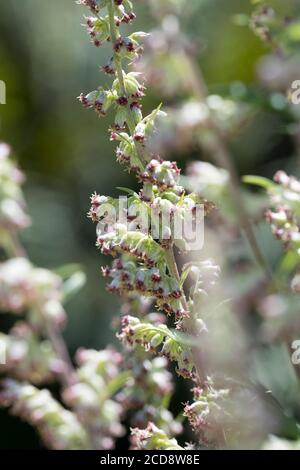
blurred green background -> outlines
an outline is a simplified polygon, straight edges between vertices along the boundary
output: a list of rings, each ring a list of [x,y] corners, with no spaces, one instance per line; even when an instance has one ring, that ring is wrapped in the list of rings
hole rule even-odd
[[[27,177],[25,193],[34,225],[23,233],[23,239],[32,260],[36,265],[52,268],[68,263],[81,263],[87,275],[87,284],[79,295],[67,305],[69,320],[65,335],[72,353],[79,346],[101,348],[116,340],[109,323],[119,308],[118,299],[106,292],[99,267],[107,262],[95,249],[95,228],[86,217],[90,194],[95,190],[102,194],[116,194],[116,187],[132,186],[136,184],[133,178],[123,171],[115,161],[113,145],[109,141],[107,130],[111,119],[98,120],[94,113],[85,111],[75,98],[82,92],[87,92],[108,81],[97,66],[106,62],[108,52],[106,48],[96,49],[90,45],[85,29],[81,26],[84,9],[76,5],[74,0],[0,0],[0,77],[7,85],[7,105],[0,105],[0,139],[11,144]],[[251,12],[251,4],[246,0],[187,0],[187,9],[183,22],[186,33],[199,43],[198,59],[210,91],[223,93],[232,81],[242,81],[251,86],[255,85],[256,65],[260,57],[266,53],[266,49],[250,30],[236,25],[233,20],[234,14]],[[258,122],[248,128],[247,138],[239,140],[235,147],[236,166],[241,173],[251,173],[272,176],[274,169],[293,161],[293,142],[281,132],[281,118],[274,110],[260,113]],[[1,438],[0,448],[31,448],[39,445],[35,432],[15,418],[8,418],[6,412],[0,411]],[[147,31],[156,25],[144,0],[136,0],[138,17],[134,29]],[[162,100],[152,91],[145,102],[146,111],[151,109]],[[183,167],[189,158],[201,158],[196,154],[183,154],[179,164]],[[287,11],[295,5],[292,0],[284,5]],[[276,4],[282,6],[282,1]]]

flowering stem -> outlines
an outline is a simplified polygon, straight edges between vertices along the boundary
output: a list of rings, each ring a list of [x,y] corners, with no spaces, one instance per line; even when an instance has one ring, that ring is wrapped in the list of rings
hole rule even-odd
[[[20,243],[18,238],[15,233],[11,232],[6,238],[6,242],[5,244],[6,250],[9,256],[14,257],[27,257],[25,249]]]
[[[76,373],[71,361],[70,357],[63,338],[58,328],[50,321],[46,319],[46,328],[48,336],[52,344],[54,350],[56,354],[60,359],[63,362],[64,366],[63,370],[60,375],[62,384],[64,388],[68,387],[72,385],[77,381],[76,377]]]
[[[119,39],[120,35],[119,31],[115,23],[114,10],[114,0],[110,0],[108,4],[108,10],[110,26],[111,37],[112,45],[116,44],[117,40]],[[124,97],[127,97],[126,87],[125,86],[122,65],[122,60],[119,55],[116,51],[114,54],[114,62],[115,64],[117,77],[120,85],[120,89]],[[134,134],[136,125],[130,108],[130,104],[128,102],[127,107],[127,125],[132,137]],[[139,144],[135,142],[135,145],[142,169],[144,168],[144,158],[143,153]]]
[[[110,25],[111,37],[112,44],[115,45],[120,35],[115,23],[114,12],[114,1],[110,0],[108,4],[108,9]],[[116,67],[116,71],[120,86],[121,91],[124,96],[127,96],[124,80],[122,66],[122,61],[118,54],[114,52],[114,62]],[[127,105],[127,124],[130,131],[132,135],[134,134],[135,124],[131,114],[129,105]]]
[[[126,223],[109,222],[109,230],[97,230],[97,245],[103,254],[110,254],[115,258],[111,266],[103,269],[103,274],[111,280],[107,286],[108,290],[116,293],[123,297],[125,293],[142,298],[150,298],[159,310],[169,315],[174,313],[176,329],[182,330],[183,336],[191,339],[188,344],[180,341],[181,334],[168,333],[164,318],[149,319],[149,323],[127,314],[122,318],[121,331],[117,336],[127,346],[131,348],[139,345],[152,352],[159,348],[162,355],[177,363],[177,373],[183,377],[191,379],[199,385],[204,384],[204,371],[200,369],[200,352],[198,344],[201,321],[197,317],[197,308],[192,297],[186,298],[174,252],[177,247],[189,251],[190,247],[184,237],[180,240],[174,239],[167,249],[162,240],[169,239],[173,229],[165,225],[163,220],[164,214],[176,214],[183,219],[190,211],[194,215],[201,198],[195,193],[187,194],[180,184],[180,171],[175,162],[165,161],[158,155],[154,155],[147,145],[149,138],[155,129],[156,119],[164,114],[160,106],[147,116],[143,117],[140,100],[145,89],[137,79],[135,73],[123,70],[123,61],[136,59],[141,51],[140,40],[148,34],[141,32],[135,32],[129,36],[121,35],[119,27],[121,23],[128,23],[135,18],[131,2],[106,0],[96,10],[106,9],[109,17],[98,15],[87,19],[87,30],[97,48],[104,41],[110,41],[113,51],[113,57],[103,69],[107,74],[116,75],[110,90],[101,88],[86,95],[80,94],[80,100],[85,108],[94,108],[98,115],[104,116],[111,105],[115,105],[117,112],[111,138],[120,142],[117,152],[118,161],[127,164],[129,171],[134,170],[142,186],[138,194],[127,189],[130,195],[127,199],[129,207],[126,213]],[[91,208],[88,215],[94,222],[103,222],[102,211],[109,200],[115,208],[117,204],[116,199],[94,193],[91,198]],[[158,235],[142,231],[137,223],[140,210],[150,214],[158,215]],[[85,0],[81,1],[94,12],[93,4]]]
[[[175,278],[178,283],[179,286],[180,284],[180,276],[178,267],[174,252],[174,247],[169,247],[171,248],[166,249],[165,254],[167,265],[171,275]],[[189,312],[188,302],[187,302],[185,294],[183,288],[181,288],[181,300],[183,307],[186,312]]]
[[[171,247],[166,250],[166,256],[165,254],[167,265],[171,275],[176,279],[180,286],[180,276],[177,263],[174,252],[174,248]],[[200,357],[200,351],[198,347],[193,347],[192,350],[194,363],[196,374],[196,381],[199,387],[203,382],[202,377],[205,377],[201,366],[200,365],[201,360]],[[184,309],[190,316],[190,311],[188,303],[183,288],[181,288],[181,301]],[[191,327],[187,328],[187,333],[193,337],[194,335]]]

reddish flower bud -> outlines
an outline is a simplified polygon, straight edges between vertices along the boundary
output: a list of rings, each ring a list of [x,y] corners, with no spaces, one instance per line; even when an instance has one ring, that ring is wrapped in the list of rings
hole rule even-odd
[[[123,96],[124,97],[120,97],[117,99],[117,103],[121,106],[127,106],[128,102],[128,101],[127,97]]]

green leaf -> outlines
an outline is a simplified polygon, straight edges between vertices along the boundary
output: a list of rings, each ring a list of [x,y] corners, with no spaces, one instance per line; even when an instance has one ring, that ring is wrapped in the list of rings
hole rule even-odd
[[[296,42],[300,41],[300,22],[295,22],[288,27],[287,32],[289,39]]]
[[[279,273],[289,273],[293,272],[299,263],[299,256],[296,252],[290,251],[285,254],[285,255],[282,260],[278,269]]]
[[[196,338],[180,332],[178,330],[172,329],[170,330],[173,336],[173,341],[182,346],[195,347],[199,347],[199,340]]]
[[[233,21],[235,25],[240,26],[248,26],[249,24],[250,19],[249,15],[244,14],[240,13],[242,14],[235,14],[233,17]]]
[[[117,189],[126,193],[132,195],[136,197],[139,197],[137,193],[131,189],[124,187],[117,187]]]
[[[68,263],[70,264],[66,264],[54,269],[53,272],[60,276],[63,279],[67,279],[76,273],[82,271],[82,267],[80,264],[72,263]]]
[[[287,344],[275,344],[257,351],[254,358],[254,369],[255,379],[267,390],[271,391],[273,395],[283,408],[288,409],[298,406],[298,399],[300,391],[300,384],[294,367],[291,360],[291,352]]]
[[[247,175],[242,178],[242,181],[247,184],[255,185],[265,189],[268,190],[275,188],[276,188],[276,184],[267,178],[259,176],[251,175]]]
[[[86,274],[81,271],[77,271],[63,283],[63,292],[64,302],[66,302],[75,295],[76,295],[79,290],[85,285],[86,281]]]
[[[132,375],[130,371],[124,371],[111,381],[109,383],[107,387],[108,396],[111,397],[119,390],[125,385],[128,380]]]
[[[180,284],[179,282],[180,288],[182,288],[188,276],[192,266],[189,266],[185,269],[184,269],[181,275],[180,280]]]

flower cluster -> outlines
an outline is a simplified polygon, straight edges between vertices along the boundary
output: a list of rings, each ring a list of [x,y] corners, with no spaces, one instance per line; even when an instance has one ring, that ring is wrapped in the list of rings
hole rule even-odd
[[[37,268],[26,257],[16,257],[0,263],[0,310],[20,316],[25,316],[24,320],[16,322],[8,334],[0,333],[1,344],[5,351],[5,364],[0,367],[1,374],[12,377],[18,381],[2,380],[1,405],[11,407],[11,411],[35,426],[44,442],[51,449],[110,449],[114,447],[116,439],[124,435],[125,430],[121,422],[125,417],[124,413],[128,411],[133,426],[146,427],[149,421],[160,424],[162,428],[171,435],[181,432],[181,426],[163,404],[164,400],[169,397],[173,389],[171,374],[166,371],[166,358],[146,358],[144,353],[139,353],[135,359],[131,356],[125,365],[122,356],[110,347],[103,351],[87,350],[79,350],[76,355],[77,367],[74,371],[68,362],[64,345],[59,338],[59,329],[65,321],[66,316],[62,304],[64,300],[64,281],[60,276],[45,269]],[[110,273],[105,272],[116,279],[124,269],[123,275],[119,279],[120,285],[124,282],[125,272],[129,275],[135,266],[140,272],[140,276],[148,287],[159,290],[156,294],[161,301],[164,295],[176,297],[175,292],[179,285],[169,276],[165,275],[163,284],[158,269],[142,267],[133,260],[127,260],[122,267],[121,260],[116,260]],[[61,401],[68,409],[54,399],[47,389],[38,390],[30,384],[43,386],[58,379],[62,381]],[[93,195],[93,209],[90,214],[94,220],[98,220],[99,207],[110,200]],[[142,312],[141,297],[138,297],[137,311]],[[141,293],[147,294],[140,284]],[[131,300],[135,293],[130,292]],[[145,299],[145,308],[149,307]]]
[[[276,185],[272,185],[270,189],[271,200],[274,210],[267,211],[266,216],[267,220],[271,224],[272,230],[277,239],[281,240],[284,244],[287,250],[291,250],[300,254],[300,233],[299,228],[300,206],[300,182],[295,177],[289,176],[283,171],[276,172],[274,179]]]
[[[13,413],[35,426],[45,445],[52,449],[110,449],[114,447],[116,439],[125,433],[121,422],[128,407],[115,397],[122,389],[127,390],[127,399],[130,403],[139,389],[137,383],[132,376],[132,369],[124,367],[122,356],[110,347],[102,351],[90,350],[79,350],[76,355],[77,368],[73,366],[61,333],[61,329],[65,322],[66,316],[63,304],[69,291],[67,285],[71,277],[64,278],[48,270],[35,267],[26,256],[9,257],[23,250],[15,234],[16,225],[6,226],[6,239],[0,238],[2,247],[7,253],[7,260],[0,263],[0,312],[13,314],[19,318],[7,334],[0,333],[1,350],[4,354],[5,363],[0,366],[1,379],[0,405],[10,408]],[[20,173],[16,170],[6,172],[4,188],[12,188],[11,197],[22,194],[15,177]],[[163,419],[167,430],[172,429],[173,417],[162,407],[156,414],[150,414],[154,421]],[[45,387],[48,383],[56,381],[61,383],[60,401],[56,400],[46,388],[39,389],[34,386]],[[156,386],[160,379],[159,373],[161,366],[157,363],[153,368],[152,374],[143,379],[153,381],[152,387]],[[5,161],[5,167],[11,169],[15,168],[9,160]],[[172,385],[166,383],[166,389],[160,393],[168,393]],[[170,383],[170,376],[164,376]],[[130,385],[127,389],[127,384],[130,379]]]
[[[6,364],[0,367],[0,372],[7,373],[22,381],[27,380],[34,384],[46,383],[53,380],[55,375],[60,372],[63,367],[61,360],[56,356],[50,341],[46,340],[41,341],[30,325],[25,322],[19,322],[10,330],[9,334],[0,333],[0,342],[4,348],[6,359]]]
[[[184,450],[184,448],[180,446],[174,438],[170,439],[165,432],[150,422],[146,429],[142,430],[138,428],[132,429],[131,435],[132,447],[135,450]]]
[[[273,6],[263,3],[257,7],[249,19],[250,26],[255,33],[260,39],[273,47],[275,51],[285,55],[289,55],[292,53],[298,53],[298,39],[294,33],[298,26],[299,17],[296,13],[291,16],[283,16],[281,12],[277,8],[273,8]]]
[[[219,423],[224,423],[224,418],[220,419],[220,415],[224,413],[224,402],[228,396],[230,390],[216,390],[210,380],[204,391],[198,387],[193,388],[194,400],[192,404],[186,404],[184,410],[184,414],[188,419],[192,427],[197,434],[201,436],[201,441],[207,445],[210,445],[221,439],[216,439],[216,428]],[[220,430],[220,434],[224,431]]]
[[[172,414],[168,409],[168,405],[174,389],[174,385],[172,379],[172,375],[168,369],[168,360],[164,357],[157,357],[154,352],[151,358],[151,352],[147,350],[142,346],[137,345],[133,350],[131,346],[126,347],[125,354],[125,361],[126,367],[130,372],[130,378],[127,382],[125,387],[118,393],[117,399],[129,413],[131,427],[145,429],[150,421],[160,426],[168,435],[173,436],[180,434],[182,431],[182,425]],[[150,299],[134,293],[127,293],[126,300],[123,297],[122,313],[125,317],[129,315],[147,319],[151,324],[160,325],[165,323],[165,315],[157,313],[148,313],[152,303]]]
[[[182,432],[182,426],[180,422],[176,421],[171,412],[165,407],[164,403],[169,399],[173,392],[174,387],[172,381],[172,376],[168,369],[168,362],[166,358],[162,357],[154,357],[152,360],[146,352],[136,350],[133,355],[129,354],[127,361],[127,366],[131,372],[131,376],[126,385],[117,396],[118,401],[120,402],[123,408],[129,410],[131,415],[130,422],[133,427],[137,427],[142,429],[146,428],[149,422],[158,423],[162,429],[170,435],[174,436]]]
[[[26,258],[13,258],[0,264],[0,311],[5,312],[9,311],[16,314],[20,314],[29,310],[32,312],[32,321],[36,323],[41,323],[41,311],[45,317],[53,321],[58,325],[62,325],[65,320],[65,313],[61,303],[62,301],[62,279],[57,275],[45,269],[35,268]]]
[[[147,351],[155,352],[160,347],[160,354],[165,357],[173,361],[177,362],[177,372],[184,377],[191,378],[193,374],[194,363],[189,342],[184,336],[175,331],[171,331],[165,324],[160,324],[156,325],[152,323],[147,322],[147,317],[145,317],[141,320],[136,317],[127,316],[122,318],[122,327],[121,332],[118,336],[121,341],[126,345],[130,347],[142,346]]]
[[[11,148],[6,144],[0,142],[0,188],[1,186],[0,195],[0,230],[1,238],[5,236],[5,231],[18,230],[27,227],[30,223],[30,218],[26,213],[24,207],[24,202],[22,193],[20,187],[24,180],[23,175],[11,158]]]
[[[98,232],[97,245],[101,250],[103,254],[109,254],[113,256],[125,254],[130,254],[135,259],[140,262],[143,262],[148,267],[153,267],[156,260],[162,260],[163,253],[160,245],[153,240],[150,236],[143,233],[127,230],[127,226],[120,224],[115,224],[112,231],[103,234]]]
[[[255,33],[263,40],[266,41],[271,42],[273,38],[273,32],[275,28],[278,21],[276,17],[275,12],[271,7],[265,5],[263,6],[259,6],[253,14],[251,18],[250,25]]]
[[[225,389],[226,380],[221,382],[221,387],[218,381],[208,377],[203,387],[195,387],[193,391],[194,397],[194,403],[185,405],[184,415],[186,416],[202,444],[208,447],[221,449],[228,448],[242,449],[249,448],[255,448],[262,443],[266,435],[266,429],[272,429],[273,424],[269,422],[270,418],[267,414],[266,405],[259,393],[255,388],[244,382],[236,383],[234,385],[230,379],[226,383],[231,386]],[[255,409],[249,407],[249,403],[255,403]]]
[[[119,26],[122,23],[128,23],[134,19],[135,19],[135,15],[132,9],[132,3],[128,0],[114,0],[113,2],[115,5],[116,22]],[[78,0],[77,3],[85,6],[89,8],[93,14],[97,15],[102,8],[106,7],[110,0]]]
[[[171,224],[164,226],[163,215],[169,216],[171,220],[176,216],[183,219],[187,213],[192,215],[201,201],[194,195],[186,195],[179,183],[180,172],[175,162],[162,162],[160,157],[151,155],[147,143],[155,128],[155,121],[162,113],[159,107],[147,116],[143,117],[139,100],[143,95],[144,88],[139,81],[139,74],[134,72],[125,72],[122,67],[123,60],[133,60],[128,54],[128,41],[122,35],[119,29],[118,8],[114,2],[108,1],[100,5],[97,12],[106,6],[107,16],[97,14],[93,20],[89,19],[89,28],[95,24],[105,23],[109,30],[105,32],[112,43],[114,55],[110,62],[110,68],[114,68],[116,77],[110,90],[100,89],[89,94],[80,96],[80,100],[85,107],[94,107],[98,113],[104,114],[112,104],[116,107],[116,117],[110,138],[119,142],[117,150],[117,159],[136,171],[139,179],[143,184],[141,192],[128,198],[129,207],[125,217],[127,225],[106,218],[103,224],[104,207],[108,202],[116,208],[117,202],[94,194],[92,198],[92,205],[89,214],[93,221],[99,222],[97,244],[103,253],[114,256],[129,255],[128,269],[116,268],[117,263],[111,268],[104,271],[106,275],[110,275],[114,278],[107,288],[122,294],[126,292],[139,291],[157,298],[157,305],[168,313],[173,311],[178,315],[185,312],[182,302],[182,293],[175,281],[171,279],[165,256],[165,248],[170,248],[175,243],[181,250],[189,249],[184,240],[176,240],[172,235]],[[149,221],[141,226],[137,211],[156,216],[157,223],[151,226],[153,234],[149,235]],[[131,35],[130,40],[137,41],[143,38],[146,34],[138,32]],[[125,54],[122,49],[124,43],[127,48]],[[140,47],[136,46],[134,52],[140,51]],[[146,268],[153,268],[149,275]]]
[[[74,414],[66,409],[57,401],[53,398],[48,390],[40,390],[30,384],[18,382],[7,378],[1,385],[0,396],[0,402],[1,406],[8,406],[12,407],[12,413],[23,418],[37,428],[47,446],[52,449],[65,450],[85,449],[89,448],[88,437],[86,432]]]
[[[79,365],[77,372],[78,381],[64,390],[63,395],[64,402],[75,411],[82,426],[87,429],[94,449],[110,449],[114,447],[115,439],[123,435],[125,431],[121,423],[123,408],[114,398],[115,393],[128,381],[128,373],[120,372],[120,364],[122,361],[122,356],[110,347],[105,350],[100,351],[90,350],[79,350],[77,353],[77,361]]]
[[[146,167],[144,172],[139,175],[139,178],[145,183],[150,183],[153,185],[155,185],[160,192],[164,192],[169,189],[173,189],[174,193],[180,196],[184,193],[184,189],[182,187],[178,187],[178,183],[180,174],[180,171],[177,166],[176,162],[163,161],[161,162],[157,160],[153,159]]]
[[[173,230],[176,220],[183,221],[189,214],[191,226],[195,222],[198,206],[202,205],[204,216],[213,208],[213,204],[201,198],[195,193],[187,193],[180,184],[180,170],[175,162],[165,161],[151,150],[151,141],[155,135],[157,119],[163,116],[160,106],[144,118],[140,101],[145,90],[140,81],[140,73],[123,71],[123,60],[132,61],[141,51],[138,41],[147,35],[136,32],[128,38],[135,45],[128,48],[128,39],[120,32],[117,7],[113,0],[107,0],[98,9],[94,19],[88,18],[88,33],[94,33],[96,25],[105,24],[102,28],[103,37],[98,37],[99,42],[108,37],[113,47],[113,55],[104,71],[115,76],[111,89],[100,89],[79,97],[84,107],[94,108],[99,115],[104,115],[111,106],[115,106],[116,118],[111,130],[111,140],[118,142],[117,160],[135,172],[142,187],[139,194],[127,189],[126,208],[120,206],[120,200],[93,194],[91,200],[91,208],[88,215],[97,225],[97,245],[103,253],[112,255],[115,259],[110,267],[102,268],[104,276],[111,278],[107,286],[109,291],[118,293],[123,298],[141,296],[155,302],[158,309],[168,314],[175,314],[175,330],[169,329],[161,318],[151,315],[133,316],[130,309],[122,319],[121,330],[118,336],[122,343],[133,351],[137,358],[142,354],[142,369],[134,359],[133,376],[134,380],[133,393],[134,400],[138,389],[144,403],[143,410],[133,416],[133,425],[143,429],[150,423],[159,423],[160,430],[152,424],[144,431],[134,430],[134,436],[146,436],[147,448],[179,448],[176,442],[167,438],[179,432],[170,425],[171,415],[152,399],[145,400],[145,393],[152,389],[151,384],[154,374],[161,379],[163,373],[156,374],[156,363],[162,367],[166,358],[177,363],[177,373],[198,383],[195,360],[195,353],[200,336],[206,329],[204,322],[199,316],[199,301],[216,281],[218,268],[211,262],[187,265],[180,278],[173,250],[190,251],[190,246],[184,236],[178,238]],[[187,300],[182,286],[188,277],[194,282]],[[148,354],[161,356],[149,362],[145,358],[143,350]],[[117,221],[115,215],[118,208],[120,217]],[[130,403],[126,392],[126,402]]]
[[[218,310],[218,299],[213,292],[221,269],[211,260],[190,262],[185,265],[181,273],[176,260],[177,251],[190,251],[185,239],[177,239],[172,230],[172,222],[178,217],[184,219],[187,213],[194,215],[199,204],[204,205],[204,216],[214,206],[196,194],[191,194],[181,186],[184,181],[176,163],[163,161],[159,155],[161,148],[154,148],[157,137],[158,118],[163,117],[160,106],[147,116],[143,117],[141,99],[145,90],[138,64],[137,72],[124,71],[124,62],[133,62],[141,52],[140,40],[147,35],[138,33],[127,38],[119,28],[120,24],[115,2],[108,0],[102,3],[95,16],[102,21],[89,20],[88,33],[93,33],[94,24],[103,23],[103,38],[98,38],[100,42],[109,38],[114,54],[102,69],[114,78],[110,89],[99,89],[79,98],[85,107],[94,108],[99,115],[105,115],[110,106],[115,108],[116,117],[111,129],[111,140],[117,142],[117,160],[136,175],[142,186],[138,194],[128,189],[127,206],[121,210],[121,220],[116,221],[112,214],[107,215],[108,204],[117,210],[118,200],[93,194],[89,217],[97,224],[97,244],[103,253],[115,257],[111,267],[103,268],[103,274],[110,279],[107,289],[118,294],[128,303],[128,298],[140,296],[154,303],[162,312],[175,314],[174,329],[168,327],[162,319],[145,314],[144,307],[142,315],[130,311],[127,306],[118,337],[132,352],[132,377],[124,399],[124,390],[120,391],[121,402],[133,407],[134,400],[141,404],[141,411],[133,410],[133,447],[151,449],[180,449],[173,437],[177,433],[170,425],[171,415],[161,408],[158,402],[146,395],[147,389],[152,391],[151,382],[156,359],[168,359],[176,363],[178,374],[194,382],[194,403],[185,406],[185,414],[202,445],[224,446],[224,436],[228,432],[233,442],[238,433],[232,424],[237,415],[231,412],[234,400],[242,403],[240,415],[244,425],[250,416],[243,417],[243,410],[253,397],[246,389],[233,394],[224,385],[224,379],[216,388],[208,378],[210,366],[202,355],[208,341],[208,331],[213,322],[210,317],[212,311]],[[199,182],[220,199],[226,196],[229,178],[234,179],[222,135],[239,126],[241,118],[246,118],[248,108],[235,105],[232,100],[214,96],[207,96],[202,85],[195,85],[196,76],[186,46],[178,31],[179,24],[173,16],[164,20],[162,42],[153,46],[153,57],[161,43],[178,68],[172,75],[162,50],[160,68],[152,65],[154,74],[159,70],[167,71],[168,80],[161,79],[163,75],[154,79],[169,86],[171,74],[178,90],[178,78],[192,91],[193,99],[175,118],[176,123],[182,123],[182,128],[175,127],[177,134],[186,132],[190,143],[195,140],[212,156],[220,167],[226,167],[226,171],[210,167],[194,168],[196,189],[199,193]],[[231,196],[237,206],[240,196],[238,190],[233,190]],[[241,207],[241,224],[246,231],[248,225]],[[207,181],[206,174],[213,171],[217,177]],[[164,222],[168,217],[171,221],[170,227]],[[138,357],[143,367],[138,367]],[[148,43],[155,44],[155,38]],[[240,401],[239,393],[244,397]],[[129,400],[127,393],[132,394]]]
[[[112,280],[107,286],[108,291],[122,295],[128,292],[137,293],[149,298],[155,299],[158,308],[168,313],[175,313],[177,318],[184,314],[180,300],[181,295],[178,283],[175,279],[156,268],[148,268],[140,266],[133,260],[124,260],[118,259],[113,262],[111,269],[110,267],[103,268],[104,275],[112,278]]]
[[[263,178],[258,178],[251,176],[245,178],[246,182],[252,183],[267,189],[270,200],[271,209],[266,210],[265,216],[267,221],[271,226],[272,231],[275,237],[282,242],[286,252],[292,257],[291,260],[292,269],[299,266],[300,244],[300,181],[293,176],[289,176],[283,171],[278,171],[274,177],[274,182],[268,180]],[[300,292],[300,282],[299,273],[296,273],[291,282],[291,290],[295,293]],[[288,299],[284,299],[277,304],[285,306],[279,309],[282,311],[291,310],[287,305],[294,302]],[[267,300],[264,305],[268,305]]]

